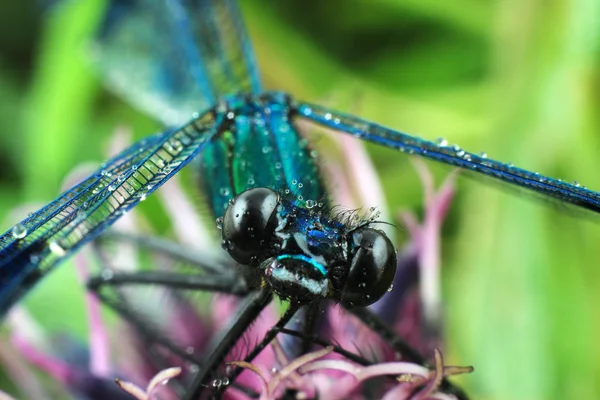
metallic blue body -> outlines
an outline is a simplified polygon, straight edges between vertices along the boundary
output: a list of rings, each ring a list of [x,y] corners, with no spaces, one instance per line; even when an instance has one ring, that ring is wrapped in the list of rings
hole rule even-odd
[[[296,205],[302,206],[324,202],[326,198],[326,191],[321,179],[314,155],[300,135],[293,121],[288,95],[274,92],[259,96],[235,96],[228,98],[227,105],[228,123],[220,134],[220,140],[213,141],[202,153],[199,173],[204,191],[208,196],[212,212],[215,217],[223,216],[230,200],[249,188],[266,187],[294,198]]]

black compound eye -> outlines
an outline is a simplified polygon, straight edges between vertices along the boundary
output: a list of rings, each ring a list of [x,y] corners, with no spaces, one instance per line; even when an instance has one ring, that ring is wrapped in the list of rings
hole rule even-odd
[[[350,245],[351,255],[349,271],[342,291],[341,302],[347,307],[365,307],[380,299],[388,290],[392,283],[395,275],[397,260],[395,248],[387,236],[381,231],[370,228],[360,228],[353,232]]]
[[[273,238],[273,232],[277,225],[276,210],[279,203],[279,197],[277,193],[267,188],[253,188],[242,193],[230,204],[226,211],[223,219],[222,236],[224,247],[237,262],[247,265],[251,262],[252,258],[259,256],[270,243]]]

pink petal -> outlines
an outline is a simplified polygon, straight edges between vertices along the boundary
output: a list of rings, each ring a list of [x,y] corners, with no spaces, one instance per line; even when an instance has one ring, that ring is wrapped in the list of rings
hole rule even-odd
[[[341,166],[334,163],[325,163],[323,166],[323,170],[326,176],[326,179],[329,183],[329,194],[335,203],[344,205],[345,208],[352,209],[357,208],[357,205],[354,199],[351,186]]]
[[[397,385],[385,394],[382,400],[406,400],[410,399],[411,394],[414,389],[414,385],[407,383],[402,383]]]
[[[146,394],[144,390],[132,383],[123,381],[116,379],[115,382],[119,388],[120,388],[135,398],[139,400],[148,400],[148,396]]]
[[[278,385],[284,380],[294,373],[298,369],[303,366],[332,352],[334,347],[328,347],[320,350],[308,353],[301,356],[296,359],[291,363],[287,365],[279,371],[268,384],[269,393],[273,393]]]
[[[110,342],[108,332],[101,315],[101,305],[97,297],[88,291],[85,296],[89,332],[90,371],[94,375],[100,377],[109,378],[111,373],[110,352]],[[89,249],[84,249],[75,255],[75,266],[80,281],[84,283],[89,279],[89,268],[88,261],[90,256]]]
[[[13,345],[24,358],[34,365],[46,372],[56,380],[67,386],[73,374],[73,372],[68,364],[61,360],[47,355],[39,351],[23,338],[15,334],[14,333],[11,339]]]
[[[215,248],[219,251],[220,249],[215,244],[215,235],[210,233],[216,229],[209,230],[202,220],[197,212],[197,208],[188,198],[181,186],[179,177],[175,176],[170,179],[158,193],[169,216],[169,220],[173,223],[176,236],[181,243],[192,247],[204,252],[214,252]]]
[[[182,372],[181,368],[177,367],[174,367],[163,370],[156,375],[150,382],[147,387],[146,391],[149,398],[151,398],[159,386],[159,385],[164,386],[171,379],[178,376]]]
[[[10,396],[6,393],[0,390],[0,400],[15,400],[14,398]]]
[[[14,347],[9,345],[6,341],[2,340],[0,343],[0,361],[4,370],[18,389],[30,399],[43,400],[50,400],[36,376],[26,364],[21,356]],[[0,400],[8,400],[13,398],[0,391]]]
[[[242,368],[247,371],[251,372],[258,376],[258,380],[260,387],[260,392],[264,394],[268,393],[267,379],[267,375],[259,368],[254,364],[243,361],[232,361],[227,364],[235,366]]]

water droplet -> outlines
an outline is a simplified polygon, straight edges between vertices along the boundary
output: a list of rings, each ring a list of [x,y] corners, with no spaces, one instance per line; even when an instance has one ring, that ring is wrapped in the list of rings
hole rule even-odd
[[[486,153],[485,152],[481,152],[480,155],[481,158],[486,159],[488,157]]]
[[[222,384],[225,386],[229,385],[230,382],[228,378],[226,377],[222,379]]]
[[[292,180],[291,184],[294,185],[296,185],[298,183],[297,180]]]
[[[147,196],[147,194],[145,193],[141,193],[139,197],[139,201],[141,202],[146,200]]]
[[[79,209],[77,212],[76,217],[78,221],[83,221],[86,217],[86,213],[85,209]],[[85,204],[84,207],[87,207]]]
[[[102,279],[107,280],[108,280],[112,279],[114,275],[113,271],[108,269],[104,269],[101,273],[101,275]]]
[[[393,291],[394,287],[394,286],[393,282],[388,288],[387,291],[389,292]]]
[[[112,192],[112,191],[116,190],[117,186],[115,184],[111,184],[108,186],[108,190]]]
[[[62,257],[66,255],[66,250],[60,245],[58,241],[52,240],[54,241],[49,242],[49,248],[51,252],[60,257]]]
[[[316,206],[316,202],[314,200],[310,200],[310,199],[306,201],[306,208],[310,209]]]
[[[252,178],[249,178],[247,182],[249,186],[250,185],[254,185],[255,183],[255,182],[254,178],[250,177]]]
[[[303,183],[298,183],[298,188],[302,188],[303,187]]]
[[[444,147],[448,146],[448,141],[445,139],[441,137],[440,137],[436,139],[436,144],[440,147]]]
[[[215,379],[214,381],[213,379],[212,386],[216,388],[217,388],[221,386],[222,385],[222,381],[219,379]]]
[[[574,181],[572,182],[573,186],[578,187],[580,187],[581,186],[579,182],[578,181]]]
[[[15,239],[22,239],[26,236],[28,232],[26,227],[22,224],[21,225],[20,223],[15,225],[12,229],[12,234]]]

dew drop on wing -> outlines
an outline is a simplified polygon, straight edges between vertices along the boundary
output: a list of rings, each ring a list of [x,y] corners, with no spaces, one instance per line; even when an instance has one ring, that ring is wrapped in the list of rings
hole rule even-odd
[[[22,239],[26,237],[28,232],[26,227],[23,224],[19,223],[12,228],[12,235],[16,240]]]
[[[63,247],[58,241],[54,240],[49,242],[48,246],[51,252],[52,252],[59,257],[63,257],[66,255],[66,251]]]
[[[476,182],[480,182],[487,186],[495,188],[519,198],[529,199],[535,202],[556,210],[571,217],[596,223],[600,223],[600,210],[591,208],[585,208],[580,205],[569,203],[548,193],[544,194],[534,192],[520,186],[496,179],[490,176],[472,171],[460,169],[460,175]],[[545,184],[549,184],[553,180],[537,173],[533,173],[539,183]],[[514,173],[518,170],[513,163],[507,163],[506,168]],[[583,185],[572,184],[579,189],[586,189]],[[487,166],[487,161],[485,160],[479,164]],[[482,159],[487,157],[486,153],[481,153]],[[562,179],[554,179],[558,182],[562,182]]]

